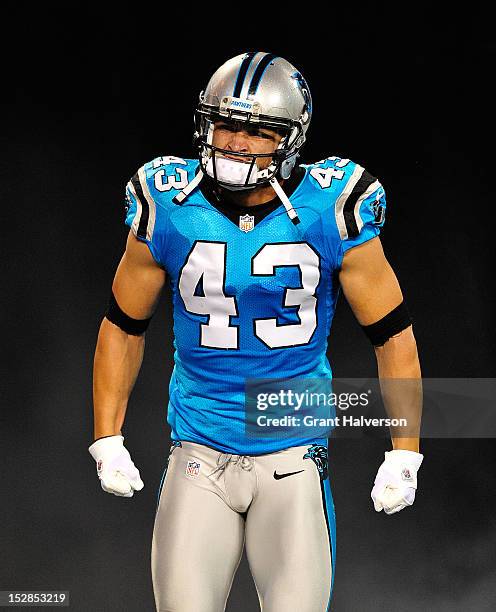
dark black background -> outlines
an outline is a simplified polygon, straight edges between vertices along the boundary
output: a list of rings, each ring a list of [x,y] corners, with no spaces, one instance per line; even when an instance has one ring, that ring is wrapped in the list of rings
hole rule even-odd
[[[124,184],[140,165],[158,155],[191,156],[192,114],[199,92],[222,61],[247,50],[259,49],[283,55],[304,73],[313,94],[314,114],[303,161],[315,161],[332,154],[352,158],[382,180],[388,197],[388,212],[382,240],[413,314],[424,376],[438,377],[492,377],[495,366],[493,268],[494,197],[491,188],[492,123],[490,93],[495,45],[487,15],[466,9],[463,14],[436,15],[418,5],[408,5],[401,13],[379,8],[301,6],[269,13],[260,6],[143,6],[105,10],[76,3],[64,12],[46,8],[35,14],[25,6],[5,21],[2,48],[2,158],[0,191],[3,222],[3,380],[0,447],[2,453],[0,589],[69,589],[74,611],[153,610],[149,558],[156,494],[169,445],[165,414],[172,355],[171,310],[166,292],[150,329],[143,367],[129,406],[125,428],[126,442],[147,486],[130,501],[102,493],[87,448],[91,440],[91,368],[98,328],[127,233],[122,221]],[[425,440],[416,506],[392,517],[374,513],[369,496],[373,478],[388,445],[384,439],[338,440],[331,447],[331,479],[337,508],[338,552],[333,611],[494,610],[496,591],[496,523],[494,512],[494,440]],[[339,303],[328,352],[336,376],[368,376],[374,373],[374,354],[344,302]],[[244,560],[233,585],[228,611],[258,611],[256,594]],[[228,26],[220,18],[232,15]]]

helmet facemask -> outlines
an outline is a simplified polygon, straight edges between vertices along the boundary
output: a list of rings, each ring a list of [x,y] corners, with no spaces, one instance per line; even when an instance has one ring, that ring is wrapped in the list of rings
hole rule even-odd
[[[212,107],[203,103],[200,95],[200,103],[195,114],[195,144],[199,147],[201,170],[215,180],[217,184],[229,190],[249,190],[270,182],[276,175],[287,179],[295,163],[298,151],[304,140],[303,130],[300,123],[289,119],[259,115],[255,113],[232,108]],[[236,123],[235,129],[244,129],[265,128],[276,131],[281,135],[281,139],[274,151],[266,153],[258,153],[238,152],[213,145],[215,123],[220,121],[226,123]],[[271,159],[270,165],[261,169],[256,160]],[[225,106],[232,106],[233,102],[230,98]]]

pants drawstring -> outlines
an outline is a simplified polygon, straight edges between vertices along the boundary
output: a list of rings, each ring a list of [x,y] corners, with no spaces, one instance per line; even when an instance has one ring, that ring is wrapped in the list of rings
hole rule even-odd
[[[211,473],[210,476],[214,475],[217,471],[224,471],[229,463],[233,463],[235,465],[239,465],[242,469],[246,471],[250,471],[253,467],[253,458],[248,456],[242,455],[224,454],[222,453],[218,455],[217,461],[218,465]]]

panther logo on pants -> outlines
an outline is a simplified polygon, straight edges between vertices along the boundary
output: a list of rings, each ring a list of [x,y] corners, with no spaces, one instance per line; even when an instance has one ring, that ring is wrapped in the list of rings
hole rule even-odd
[[[316,465],[320,475],[321,480],[326,480],[328,476],[328,451],[326,447],[321,445],[314,444],[308,447],[308,451],[303,457],[303,459],[312,459]]]

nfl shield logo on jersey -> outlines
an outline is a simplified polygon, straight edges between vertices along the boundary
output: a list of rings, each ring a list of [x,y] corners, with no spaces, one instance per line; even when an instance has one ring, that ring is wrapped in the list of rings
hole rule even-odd
[[[254,229],[254,216],[251,216],[247,214],[246,215],[240,216],[239,219],[239,227],[242,231],[246,233]]]
[[[186,474],[190,476],[198,476],[200,469],[200,463],[193,460],[189,460],[187,463],[186,470]]]

